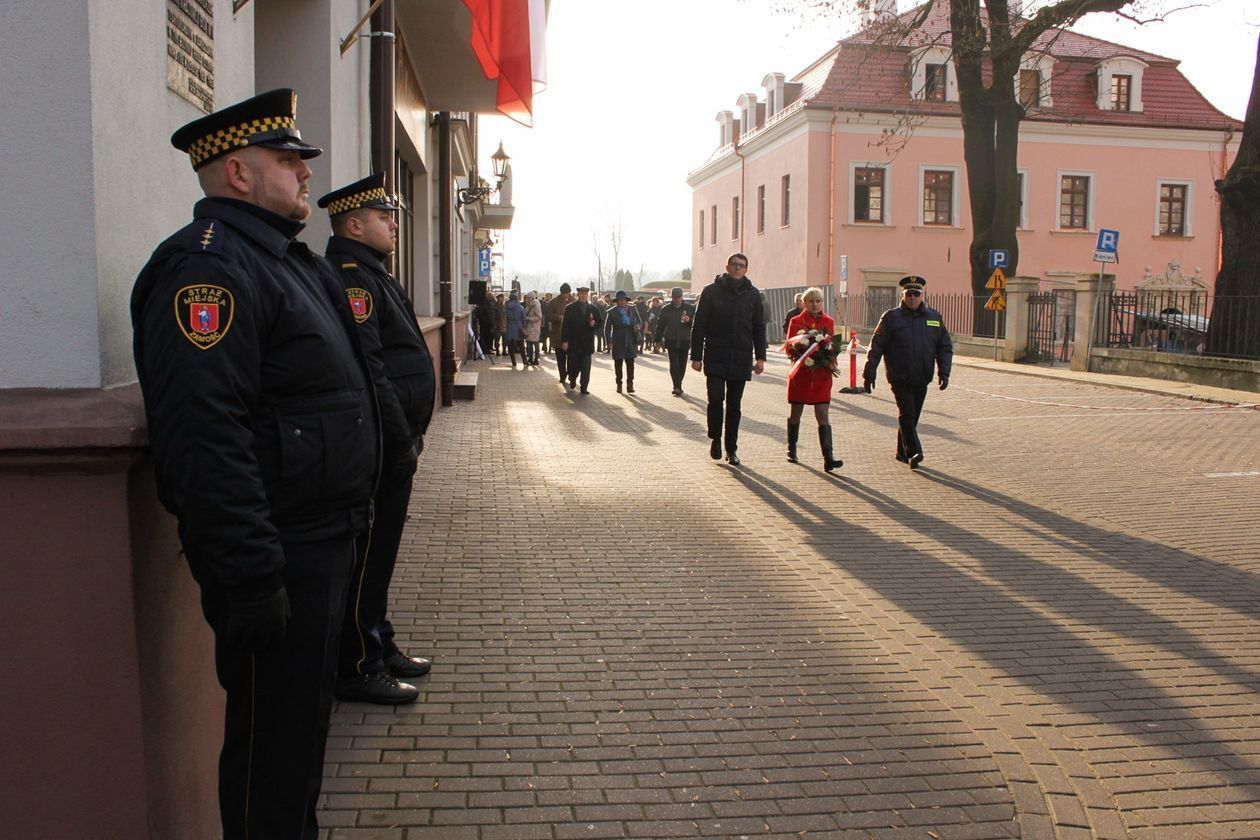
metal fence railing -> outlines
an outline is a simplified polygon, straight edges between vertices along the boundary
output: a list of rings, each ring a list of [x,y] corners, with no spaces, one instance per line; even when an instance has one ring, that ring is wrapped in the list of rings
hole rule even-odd
[[[1105,316],[1098,321],[1094,339],[1097,345],[1112,348],[1128,348],[1187,354],[1200,354],[1260,360],[1260,296],[1212,296],[1200,291],[1115,291],[1107,299]]]
[[[969,294],[930,294],[924,299],[927,304],[941,313],[946,327],[952,335],[992,338],[994,334],[994,315],[981,308],[982,318],[977,332],[977,298]],[[844,323],[852,327],[871,329],[876,326],[883,312],[898,305],[900,298],[899,289],[889,287],[869,289],[862,293],[844,296],[839,303],[840,314],[836,315],[838,323]],[[997,337],[1005,337],[1005,312],[997,312],[996,317]]]

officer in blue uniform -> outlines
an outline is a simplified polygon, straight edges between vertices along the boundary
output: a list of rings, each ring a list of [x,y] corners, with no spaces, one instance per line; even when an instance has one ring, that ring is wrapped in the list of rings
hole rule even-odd
[[[315,840],[316,814],[332,700],[338,636],[357,536],[365,528],[379,461],[379,426],[373,386],[344,290],[323,261],[296,238],[309,214],[306,160],[322,151],[303,142],[295,124],[296,96],[286,88],[253,97],[187,124],[172,135],[171,144],[188,154],[206,197],[194,206],[192,222],[158,246],[136,280],[131,302],[135,359],[146,410],[159,497],[178,520],[179,539],[201,592],[204,616],[215,633],[216,673],[226,693],[225,733],[219,765],[222,836],[228,840]]]
[[[406,519],[417,460],[433,410],[435,395],[434,365],[410,298],[384,265],[396,246],[395,206],[385,192],[385,173],[376,173],[321,197],[317,205],[328,210],[334,234],[329,240],[325,252],[346,293],[369,363],[373,366],[382,416],[384,468],[374,499],[374,520],[370,532],[361,541],[342,630],[336,696],[341,700],[393,705],[415,701],[419,690],[397,678],[423,677],[431,668],[430,660],[403,654],[395,644],[393,627],[386,617],[388,592]]]
[[[886,376],[898,407],[898,435],[896,459],[914,469],[925,459],[917,433],[917,427],[928,388],[936,371],[941,391],[948,387],[953,355],[952,342],[940,313],[926,304],[923,299],[926,279],[913,275],[901,278],[902,301],[900,305],[883,313],[872,337],[864,372],[864,387],[867,394],[873,391],[880,360],[885,359]]]

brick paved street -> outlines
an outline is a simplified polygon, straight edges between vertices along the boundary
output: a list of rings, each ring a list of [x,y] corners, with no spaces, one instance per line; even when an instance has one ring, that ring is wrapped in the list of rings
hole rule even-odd
[[[614,394],[609,357],[597,356],[590,396],[565,393],[548,358],[539,371],[481,364],[478,399],[439,413],[428,438],[395,584],[392,617],[406,648],[437,660],[417,705],[395,709],[342,703],[334,713],[321,822],[326,838],[513,838],[808,837],[985,838],[1260,837],[1260,411],[1008,373],[959,361],[950,390],[930,392],[921,428],[928,460],[917,474],[892,460],[896,412],[885,384],[872,396],[836,396],[832,420],[844,467],[833,477],[822,472],[811,417],[802,425],[800,465],[784,461],[785,364],[777,360],[747,390],[738,469],[707,458],[702,377],[689,370],[684,398],[672,398],[664,356],[642,358],[634,396]]]

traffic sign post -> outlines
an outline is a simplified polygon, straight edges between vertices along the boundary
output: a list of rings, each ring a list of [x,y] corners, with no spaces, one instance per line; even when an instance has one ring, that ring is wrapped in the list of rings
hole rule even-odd
[[[1086,350],[1086,369],[1094,340],[1094,336],[1101,318],[1103,292],[1104,264],[1118,264],[1118,247],[1119,231],[1100,228],[1093,257],[1095,262],[1099,262],[1098,280],[1093,318],[1093,322],[1090,326]]]
[[[994,313],[994,359],[997,360],[998,320],[998,313],[1006,311],[1006,301],[1004,291],[1006,287],[1006,278],[1002,267],[995,267],[985,286],[993,291],[984,308]],[[997,252],[990,251],[992,263],[992,254]]]

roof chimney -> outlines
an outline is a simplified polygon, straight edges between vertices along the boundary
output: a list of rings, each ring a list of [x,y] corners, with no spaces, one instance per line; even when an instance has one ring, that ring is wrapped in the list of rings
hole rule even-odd
[[[860,26],[864,29],[887,22],[897,16],[897,0],[857,0],[856,4],[860,15]]]

